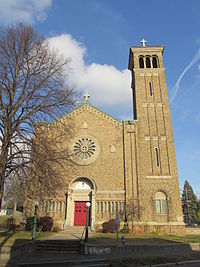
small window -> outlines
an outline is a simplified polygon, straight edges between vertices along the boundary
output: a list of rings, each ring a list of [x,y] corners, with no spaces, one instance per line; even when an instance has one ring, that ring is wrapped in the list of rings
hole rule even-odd
[[[99,202],[96,203],[97,213],[99,213]]]
[[[60,202],[60,212],[62,212],[62,202]]]
[[[152,58],[152,62],[153,68],[158,68],[158,60],[156,56],[153,56]]]
[[[107,202],[105,202],[104,205],[104,211],[106,214],[107,210]]]
[[[146,57],[146,68],[151,68],[151,66],[150,57]]]
[[[101,210],[101,213],[103,213],[103,202],[101,202],[101,208],[100,206]]]
[[[45,210],[45,202],[43,200],[42,205],[42,206],[41,209],[42,207],[42,212],[46,211]]]
[[[152,95],[152,84],[153,83],[149,82],[149,88],[151,97]]]
[[[159,159],[158,150],[159,149],[155,148],[156,158],[156,166],[159,167]]]
[[[110,212],[110,202],[108,202],[108,212]]]
[[[49,200],[48,211],[52,211],[52,202],[50,201]]]
[[[122,211],[121,206],[121,202],[119,202],[119,212],[121,212]]]
[[[119,203],[115,202],[115,212],[118,213],[118,204]]]
[[[167,206],[166,195],[162,192],[156,192],[155,196],[156,206],[156,210],[157,214],[167,214]]]
[[[141,57],[139,59],[139,66],[140,68],[144,68],[144,59],[145,58]]]
[[[112,202],[112,213],[114,213],[114,202]]]

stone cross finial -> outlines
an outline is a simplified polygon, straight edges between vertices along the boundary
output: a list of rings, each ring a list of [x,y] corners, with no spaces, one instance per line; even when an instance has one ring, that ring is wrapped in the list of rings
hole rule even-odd
[[[142,43],[143,47],[146,47],[146,42],[148,41],[144,40],[144,37],[140,42]]]
[[[86,101],[88,101],[90,97],[90,96],[87,91],[84,95],[85,102]]]

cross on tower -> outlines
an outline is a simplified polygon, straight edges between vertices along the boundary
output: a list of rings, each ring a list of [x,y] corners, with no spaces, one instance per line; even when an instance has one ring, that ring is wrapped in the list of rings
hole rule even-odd
[[[85,101],[88,101],[90,97],[90,96],[87,91],[83,96],[84,96]]]
[[[146,47],[146,42],[148,41],[144,40],[144,37],[140,42],[142,43],[143,47]]]

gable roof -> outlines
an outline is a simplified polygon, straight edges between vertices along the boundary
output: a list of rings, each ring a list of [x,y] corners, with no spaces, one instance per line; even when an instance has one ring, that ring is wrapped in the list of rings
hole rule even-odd
[[[94,106],[88,101],[84,101],[81,105],[77,107],[70,112],[63,116],[64,117],[68,116],[70,117],[77,114],[78,113],[86,109],[86,110],[95,111],[93,112],[98,113],[100,114],[105,118],[112,121],[113,122],[117,122],[115,123],[121,124],[121,121],[117,119],[103,111],[99,109]]]

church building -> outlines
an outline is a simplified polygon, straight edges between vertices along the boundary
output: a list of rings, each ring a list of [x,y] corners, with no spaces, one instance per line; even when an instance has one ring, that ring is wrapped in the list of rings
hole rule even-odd
[[[165,233],[181,234],[185,232],[181,204],[176,159],[172,128],[163,61],[164,46],[146,46],[144,39],[142,45],[130,47],[128,68],[133,76],[131,85],[133,106],[133,119],[125,121],[118,120],[100,110],[89,102],[89,96],[86,92],[84,103],[63,117],[66,121],[73,120],[74,130],[73,136],[68,145],[72,161],[76,169],[73,177],[66,172],[63,177],[67,182],[68,186],[65,191],[65,195],[61,196],[54,200],[47,200],[48,204],[43,203],[43,206],[39,208],[41,214],[47,214],[53,217],[56,222],[65,227],[86,225],[87,203],[90,202],[89,222],[91,229],[97,229],[101,227],[102,223],[116,218],[116,214],[124,214],[120,219],[122,227],[127,219],[129,225],[131,206],[135,233],[144,231],[151,232],[161,231]]]

